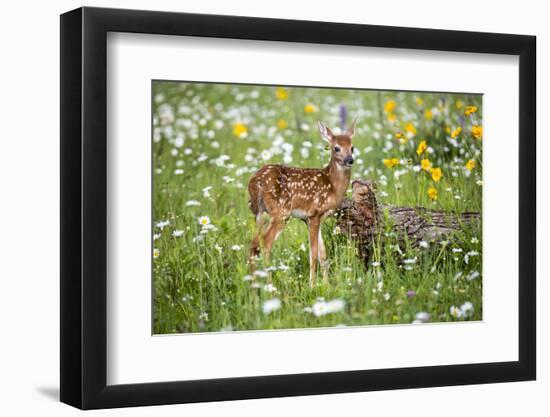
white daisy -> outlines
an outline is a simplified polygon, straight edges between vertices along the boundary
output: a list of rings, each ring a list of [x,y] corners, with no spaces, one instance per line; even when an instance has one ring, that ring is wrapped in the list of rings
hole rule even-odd
[[[273,299],[265,301],[263,304],[262,309],[263,313],[267,315],[268,314],[272,313],[272,312],[280,309],[281,307],[281,303],[280,299],[276,298],[273,298]]]
[[[200,217],[199,217],[198,221],[201,226],[206,226],[210,224],[211,222],[209,217],[207,216],[202,216]]]

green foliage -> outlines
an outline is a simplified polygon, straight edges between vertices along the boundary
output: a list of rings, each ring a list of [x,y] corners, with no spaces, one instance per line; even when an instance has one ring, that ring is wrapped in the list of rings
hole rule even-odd
[[[374,246],[374,264],[365,268],[353,243],[336,232],[333,218],[324,222],[322,230],[330,262],[330,284],[309,289],[308,240],[305,224],[296,220],[290,221],[274,247],[271,265],[259,265],[261,271],[272,273],[272,286],[267,285],[265,276],[248,276],[247,255],[255,221],[248,207],[247,182],[254,171],[266,163],[283,163],[303,167],[321,167],[328,162],[329,154],[315,129],[319,118],[332,127],[345,128],[352,118],[358,118],[356,135],[353,140],[356,151],[353,177],[374,179],[379,200],[385,204],[439,208],[453,212],[482,211],[481,172],[482,165],[481,140],[471,136],[472,126],[481,126],[481,96],[332,89],[155,82],[153,88],[153,137],[154,329],[155,333],[298,328],[330,326],[410,323],[417,319],[433,321],[480,320],[482,316],[482,248],[481,225],[465,227],[442,242],[428,242],[419,248],[397,246],[397,237],[388,232]],[[441,180],[435,181],[429,172],[420,169],[420,160],[426,158],[443,172]],[[395,158],[400,161],[392,168],[385,166],[384,159]],[[422,139],[429,148],[420,155],[416,151]],[[432,186],[438,193],[434,202],[427,194]],[[465,106],[476,106],[477,111],[465,116]],[[474,160],[476,165],[471,171],[465,168],[467,160]],[[342,300],[335,304],[326,305],[321,301]],[[280,306],[273,304],[265,303],[274,299],[280,300]]]

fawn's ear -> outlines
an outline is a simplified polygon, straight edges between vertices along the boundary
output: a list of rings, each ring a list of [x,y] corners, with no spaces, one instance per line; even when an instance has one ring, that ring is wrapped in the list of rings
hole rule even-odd
[[[345,134],[351,139],[355,133],[356,124],[357,120],[357,118],[355,118],[352,124],[347,130]]]
[[[326,141],[330,143],[332,141],[334,137],[333,133],[323,122],[319,120],[318,123],[318,128],[322,138]]]

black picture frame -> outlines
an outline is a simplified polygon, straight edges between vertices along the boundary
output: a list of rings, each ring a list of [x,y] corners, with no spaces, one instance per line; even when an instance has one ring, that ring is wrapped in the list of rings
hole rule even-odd
[[[61,401],[82,409],[89,409],[305,395],[534,380],[536,376],[536,132],[536,38],[532,36],[289,20],[84,7],[61,15],[61,310]],[[106,99],[107,95],[106,50],[108,32],[121,32],[344,45],[516,55],[519,61],[519,361],[506,362],[264,376],[107,386],[107,303],[107,122]]]

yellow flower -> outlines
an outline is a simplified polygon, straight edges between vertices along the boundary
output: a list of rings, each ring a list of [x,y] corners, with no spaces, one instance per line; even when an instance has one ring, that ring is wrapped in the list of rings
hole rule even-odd
[[[443,175],[442,172],[441,168],[434,168],[431,170],[432,178],[435,182],[439,182]]]
[[[288,98],[288,93],[286,89],[282,87],[278,87],[276,90],[275,94],[277,99],[280,100],[287,100]]]
[[[410,122],[405,125],[405,130],[412,135],[414,135],[418,132],[417,131],[415,127],[411,122],[410,124]]]
[[[247,126],[244,123],[238,122],[234,124],[233,129],[233,133],[235,136],[240,138],[241,137],[246,136],[248,130]]]
[[[474,125],[473,127],[472,125],[471,133],[474,138],[477,139],[481,140],[482,138],[482,126],[478,125]]]
[[[445,126],[445,130],[447,134],[450,134],[451,132],[451,128],[449,126]]]
[[[431,170],[431,162],[426,158],[421,160],[421,168],[425,171],[430,172]]]
[[[476,161],[473,159],[469,159],[471,160],[468,160],[465,166],[468,171],[472,171],[476,166]]]
[[[455,103],[455,105],[457,109],[461,109],[462,108],[464,104],[461,100],[457,100]]]
[[[433,118],[433,113],[431,109],[426,109],[424,113],[424,116],[426,120],[432,120]]]
[[[437,200],[438,194],[436,188],[432,187],[430,187],[427,191],[428,197],[433,201]]]
[[[424,103],[423,99],[419,97],[416,97],[415,99],[416,103],[418,106],[422,106]]]
[[[392,168],[399,164],[399,160],[396,158],[391,158],[389,159],[384,159],[383,162],[386,167],[391,169]]]
[[[416,151],[418,155],[419,155],[423,154],[426,150],[427,148],[427,144],[425,140],[422,140],[419,144],[417,149]]]
[[[461,133],[462,129],[461,127],[458,127],[454,130],[453,130],[451,134],[451,138],[455,138]]]
[[[390,100],[386,102],[384,106],[384,112],[387,113],[392,113],[396,106],[396,102],[394,100]]]
[[[396,139],[398,139],[399,140],[401,144],[403,144],[407,143],[408,139],[403,132],[400,131],[395,134]]]
[[[388,113],[387,116],[388,121],[390,122],[394,122],[396,119],[396,115],[393,113]]]
[[[160,250],[156,248],[154,248],[153,253],[153,258],[155,258],[155,259],[159,257],[160,255]]]
[[[288,125],[287,121],[283,119],[279,119],[277,122],[277,127],[282,130],[288,127]]]
[[[475,106],[473,106],[469,105],[471,106],[466,106],[464,113],[467,117],[468,116],[476,112],[479,109]]]
[[[304,108],[304,112],[307,113],[312,113],[317,111],[317,107],[311,103],[308,103]]]

